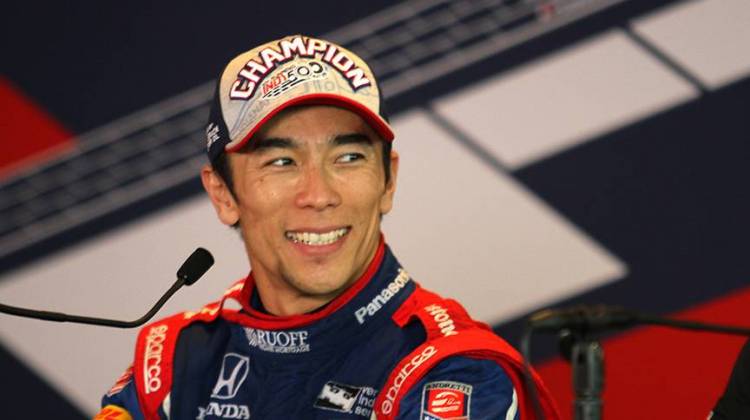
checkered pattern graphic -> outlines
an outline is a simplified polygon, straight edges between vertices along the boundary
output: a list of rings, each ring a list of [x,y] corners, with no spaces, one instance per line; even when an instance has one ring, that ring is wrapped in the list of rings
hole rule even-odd
[[[78,149],[56,160],[4,180],[0,186],[0,258],[85,223],[94,218],[142,200],[194,178],[204,161],[204,126],[215,81],[205,84],[81,136]],[[323,36],[355,52],[372,66],[386,97],[392,98],[440,77],[556,28],[607,8],[625,0],[529,0],[523,1],[501,0],[428,0],[405,2]]]

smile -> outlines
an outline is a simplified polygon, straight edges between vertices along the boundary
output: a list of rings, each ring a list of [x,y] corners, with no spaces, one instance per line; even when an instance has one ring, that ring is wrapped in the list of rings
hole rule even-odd
[[[285,233],[286,238],[296,243],[302,243],[306,245],[317,246],[329,245],[339,240],[349,232],[350,228],[345,227],[322,233],[310,232],[293,232],[289,231]]]

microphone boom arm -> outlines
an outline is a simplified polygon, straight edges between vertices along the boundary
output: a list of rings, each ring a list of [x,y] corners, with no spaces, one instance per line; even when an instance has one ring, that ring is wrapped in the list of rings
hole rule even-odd
[[[119,328],[131,328],[143,325],[156,314],[171,296],[184,285],[192,285],[213,265],[214,260],[209,251],[203,248],[197,248],[186,260],[177,271],[177,280],[169,289],[144,316],[132,321],[125,321],[76,315],[70,315],[58,312],[34,310],[7,305],[0,303],[0,313],[4,313],[17,316],[59,322],[70,322]]]
[[[126,321],[102,318],[73,315],[50,311],[34,310],[7,305],[0,303],[0,312],[17,316],[59,322],[70,322],[119,328],[131,328],[140,326],[144,324],[156,314],[171,296],[185,284],[185,280],[179,277],[170,288],[144,316],[132,321]]]

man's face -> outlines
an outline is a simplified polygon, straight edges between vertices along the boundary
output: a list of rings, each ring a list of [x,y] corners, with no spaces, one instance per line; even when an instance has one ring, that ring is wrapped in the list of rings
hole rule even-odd
[[[228,156],[234,182],[235,198],[222,220],[230,225],[237,216],[256,281],[278,296],[333,298],[360,276],[375,253],[379,241],[380,217],[391,210],[394,191],[398,157],[392,153],[392,175],[390,183],[385,184],[381,139],[358,115],[344,109],[328,106],[304,106],[284,111],[269,121],[255,137],[253,151],[233,153]]]

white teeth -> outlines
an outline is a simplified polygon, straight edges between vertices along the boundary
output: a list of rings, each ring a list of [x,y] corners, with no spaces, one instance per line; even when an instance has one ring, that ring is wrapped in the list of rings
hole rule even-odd
[[[303,232],[286,232],[286,237],[294,242],[301,242],[307,245],[319,246],[330,244],[338,240],[348,232],[349,228],[341,228],[325,233]]]

